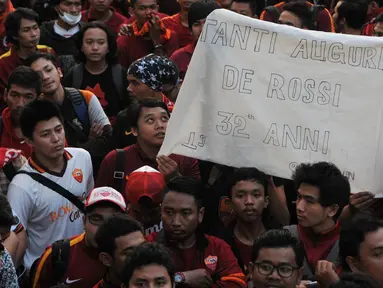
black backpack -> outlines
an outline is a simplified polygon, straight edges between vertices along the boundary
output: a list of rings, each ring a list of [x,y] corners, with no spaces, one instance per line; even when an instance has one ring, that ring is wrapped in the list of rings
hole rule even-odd
[[[51,260],[52,266],[53,276],[57,284],[62,284],[58,282],[63,278],[68,268],[70,253],[70,239],[65,239],[63,240],[58,240],[52,244]],[[31,288],[33,283],[35,275],[40,258],[37,258],[32,265],[30,271],[30,276],[31,274],[30,280]]]

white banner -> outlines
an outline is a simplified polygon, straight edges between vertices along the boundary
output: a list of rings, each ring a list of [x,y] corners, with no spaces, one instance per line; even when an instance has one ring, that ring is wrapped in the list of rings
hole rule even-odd
[[[376,37],[354,36],[303,30],[249,18],[220,8],[209,15],[195,51],[168,127],[160,154],[178,154],[235,167],[255,167],[271,175],[289,178],[298,163],[324,161],[334,162],[349,179],[353,191],[372,191],[378,196],[383,196],[383,138],[382,134],[383,74],[383,39]]]

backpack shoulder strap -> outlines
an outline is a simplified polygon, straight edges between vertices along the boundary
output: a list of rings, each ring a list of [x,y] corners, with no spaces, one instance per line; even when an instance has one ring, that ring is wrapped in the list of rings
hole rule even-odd
[[[87,105],[83,96],[79,90],[74,88],[70,88],[66,87],[65,89],[75,111],[76,116],[78,117],[83,126],[83,130],[87,132],[90,128],[90,123]]]
[[[72,83],[71,87],[78,89],[80,90],[83,79],[83,72],[84,66],[81,62],[80,64],[78,64],[73,67],[72,76]]]
[[[16,174],[26,174],[28,175],[34,180],[45,186],[68,200],[72,203],[83,213],[85,212],[85,207],[83,202],[73,194],[69,191],[60,185],[46,177],[38,173],[33,172],[29,172],[21,170]]]
[[[273,22],[277,22],[279,18],[280,14],[279,10],[274,6],[267,6],[269,7],[265,7],[265,11],[270,14],[273,20]]]
[[[65,240],[60,240],[53,243],[52,246],[51,258],[54,277],[54,278],[58,284],[65,274],[68,268],[69,263],[70,249],[70,240],[68,239],[63,239]]]
[[[124,149],[116,149],[116,163],[115,170],[113,175],[114,181],[114,188],[122,194],[123,194],[122,188],[123,190],[123,184],[125,176],[124,162],[125,158],[125,153]]]
[[[117,64],[112,66],[112,73],[113,79],[115,83],[115,86],[117,90],[118,94],[120,100],[123,101],[124,95],[123,72],[122,66],[119,64]]]

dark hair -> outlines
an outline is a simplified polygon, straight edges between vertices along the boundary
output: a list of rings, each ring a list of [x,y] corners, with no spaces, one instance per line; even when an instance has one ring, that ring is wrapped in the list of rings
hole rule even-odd
[[[383,22],[383,13],[380,14],[375,18],[374,23]]]
[[[207,18],[208,15],[215,10],[221,8],[215,0],[201,0],[191,4],[191,5],[188,12],[188,21],[189,29],[191,30],[193,25],[196,21],[201,20]]]
[[[7,89],[8,93],[12,85],[16,85],[21,87],[24,88],[30,88],[35,89],[37,95],[40,95],[42,90],[42,80],[39,73],[35,71],[29,67],[25,66],[20,66],[13,70],[8,79]]]
[[[361,29],[366,22],[367,16],[368,6],[366,2],[361,0],[339,0],[341,1],[341,3],[337,10],[338,14],[338,18],[339,20],[344,18],[348,26],[354,29]]]
[[[117,210],[118,210],[119,213],[124,213],[118,205],[112,202],[106,201],[99,201],[101,202],[97,202],[88,207],[85,207],[85,215],[92,213],[96,208],[113,208]]]
[[[313,164],[309,163],[303,163],[298,166],[293,174],[292,179],[294,180],[297,190],[302,183],[305,183],[317,187],[320,192],[320,197],[319,201],[322,206],[327,207],[333,205],[338,205],[339,207],[338,212],[334,216],[334,220],[337,220],[343,209],[349,202],[350,190],[350,185],[348,180],[334,164],[327,162],[318,162]]]
[[[145,108],[154,108],[159,107],[164,109],[170,118],[170,114],[166,104],[163,102],[159,100],[151,98],[147,98],[149,99],[144,99],[134,103],[130,106],[129,121],[130,125],[134,128],[138,128],[138,121],[141,115],[142,109]]]
[[[342,275],[339,281],[331,285],[330,284],[330,288],[379,288],[381,287],[378,282],[371,277],[366,274],[358,273],[347,273],[343,275]]]
[[[342,268],[347,271],[350,271],[350,267],[348,265],[346,261],[346,257],[350,256],[356,258],[359,256],[360,245],[365,239],[366,233],[374,232],[383,227],[383,220],[376,218],[369,214],[365,213],[359,213],[352,218],[341,230],[339,242],[339,253],[341,260]]]
[[[243,181],[253,181],[257,182],[263,186],[264,188],[264,192],[265,196],[267,195],[268,183],[268,176],[264,173],[255,168],[236,168],[229,178],[228,185],[228,195],[231,200],[232,194],[232,187],[236,185],[238,182]]]
[[[114,257],[114,253],[116,248],[116,244],[115,242],[116,238],[130,234],[136,232],[142,232],[143,234],[143,229],[140,223],[129,215],[121,213],[118,213],[100,226],[95,236],[95,240],[97,245],[100,252],[108,253],[110,256]]]
[[[174,178],[167,183],[167,185],[164,190],[163,194],[164,198],[166,194],[171,191],[186,194],[192,196],[195,200],[198,208],[204,207],[203,198],[204,187],[201,181],[191,176],[179,176],[175,178]]]
[[[259,2],[263,2],[262,1],[252,0],[233,0],[231,4],[231,5],[235,2],[239,3],[243,3],[248,4],[252,13],[252,16],[257,15],[261,10],[262,12],[262,8]]]
[[[135,4],[136,4],[137,0],[130,0],[129,2],[129,6],[133,8],[134,8]],[[159,0],[156,0],[157,6],[159,4]]]
[[[14,12],[9,13],[7,17],[6,18],[4,25],[5,25],[6,37],[7,41],[10,43],[17,45],[19,44],[17,37],[19,36],[19,32],[22,18],[23,19],[27,19],[28,20],[35,21],[38,25],[39,21],[39,16],[36,12],[31,9],[22,7],[18,7]]]
[[[0,212],[1,210],[0,217],[0,226],[11,226],[17,224],[18,221],[17,221],[13,215],[12,210],[7,198],[4,194],[0,193]]]
[[[56,117],[63,123],[64,121],[59,108],[53,101],[47,100],[34,100],[26,105],[23,109],[20,118],[20,125],[23,135],[29,139],[33,139],[33,133],[37,124],[42,121],[47,121],[55,117]]]
[[[107,63],[112,64],[118,63],[117,62],[117,55],[116,57],[117,49],[117,44],[115,35],[113,33],[108,26],[103,23],[98,21],[94,21],[86,24],[83,26],[80,32],[76,43],[79,54],[78,56],[80,61],[84,63],[88,60],[87,59],[83,51],[82,50],[83,41],[86,31],[90,29],[97,29],[95,28],[102,30],[106,33],[107,37],[108,47],[108,52],[106,55],[106,59]]]
[[[288,230],[282,229],[273,229],[267,231],[260,236],[253,244],[251,260],[253,263],[256,262],[259,255],[260,250],[263,248],[292,248],[295,254],[295,260],[298,267],[303,267],[304,257],[304,253],[300,244],[299,240],[291,234]]]
[[[174,283],[174,279],[175,269],[173,263],[172,256],[168,249],[164,246],[160,244],[153,242],[155,243],[146,243],[139,246],[135,248],[126,260],[122,275],[122,281],[127,288],[130,281],[135,271],[143,267],[155,264],[156,265],[163,266],[167,271],[170,277],[172,285]]]
[[[39,52],[35,52],[28,56],[25,62],[27,66],[31,66],[34,62],[42,58],[48,61],[52,62],[52,64],[56,67],[58,67],[57,62],[57,60],[55,56],[49,53]]]
[[[295,2],[286,3],[283,7],[283,11],[287,11],[294,14],[295,15],[299,18],[301,23],[303,27],[307,27],[308,29],[312,29],[313,27],[313,21],[312,17],[313,17],[312,13],[311,8],[305,1],[293,1]]]

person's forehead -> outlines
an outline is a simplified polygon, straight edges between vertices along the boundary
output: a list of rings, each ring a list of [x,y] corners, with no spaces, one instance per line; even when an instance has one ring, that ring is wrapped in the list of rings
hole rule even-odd
[[[44,67],[49,66],[54,66],[54,64],[49,60],[44,58],[40,58],[38,59],[31,64],[32,69],[37,70],[43,69]]]
[[[132,276],[133,279],[140,279],[150,281],[152,281],[159,278],[165,278],[170,280],[170,277],[168,273],[166,268],[164,266],[156,264],[151,264],[149,265],[143,266],[135,270]]]
[[[261,248],[259,251],[258,256],[255,262],[269,261],[276,265],[281,264],[279,263],[289,264],[293,266],[297,265],[296,264],[295,253],[292,247],[270,248],[268,248],[264,247],[266,248]]]
[[[8,93],[15,92],[22,94],[37,94],[35,88],[28,88],[20,86],[16,84],[11,84],[9,89]]]
[[[251,179],[247,180],[242,180],[237,182],[233,187],[234,190],[243,190],[248,191],[259,190],[264,191],[264,189],[263,185],[258,182],[258,181]]]
[[[233,1],[231,5],[231,9],[245,10],[249,10],[250,8],[250,3],[246,3]]]
[[[136,3],[136,5],[141,6],[139,5],[148,6],[155,5],[157,4],[157,0],[137,0]]]
[[[53,117],[52,119],[40,121],[36,124],[35,131],[38,132],[45,130],[49,130],[53,129],[59,125],[61,125],[62,124],[58,118],[57,117]]]
[[[101,38],[106,39],[107,37],[107,35],[105,31],[99,28],[88,28],[84,34],[84,38]]]
[[[174,191],[169,191],[164,197],[162,205],[164,207],[178,209],[188,209],[190,208],[195,207],[196,203],[195,198],[191,195]]]
[[[122,250],[132,247],[135,247],[145,242],[145,240],[144,236],[141,231],[137,231],[130,233],[116,238],[115,240],[117,249]]]
[[[39,24],[34,20],[33,20],[22,18],[20,22],[20,28],[25,28],[34,26]]]
[[[361,251],[367,249],[369,250],[374,249],[381,247],[383,247],[383,228],[379,228],[378,230],[371,232],[365,234],[364,240],[361,244]],[[364,247],[365,249],[362,248]]]
[[[82,2],[81,0],[64,0],[60,2],[60,4],[62,3],[68,5],[76,4],[80,4],[81,6]]]
[[[143,118],[151,114],[158,115],[166,114],[167,116],[166,110],[160,107],[142,107],[142,109],[140,117]]]
[[[310,196],[319,199],[320,195],[320,191],[318,187],[306,183],[302,183],[298,189],[298,193],[302,196]]]

